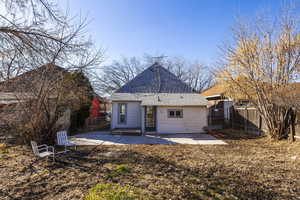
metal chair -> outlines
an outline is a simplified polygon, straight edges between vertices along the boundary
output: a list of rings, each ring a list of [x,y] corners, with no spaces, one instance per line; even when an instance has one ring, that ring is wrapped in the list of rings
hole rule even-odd
[[[67,151],[67,146],[74,146],[76,151],[76,144],[71,142],[68,140],[67,131],[60,131],[58,132],[57,133],[57,145],[60,145],[65,147],[65,152],[69,151],[68,149]]]
[[[39,147],[35,141],[31,141],[31,144],[33,152],[35,155],[41,158],[46,157],[48,161],[48,157],[51,156],[52,156],[53,160],[54,163],[55,159],[55,152],[54,147],[50,146],[45,145],[47,144],[39,145]]]

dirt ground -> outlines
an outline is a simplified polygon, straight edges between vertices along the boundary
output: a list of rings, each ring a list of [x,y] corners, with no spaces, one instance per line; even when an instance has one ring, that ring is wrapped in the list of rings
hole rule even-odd
[[[233,131],[227,131],[216,135],[224,139],[229,145],[137,145],[80,147],[75,151],[60,155],[54,163],[36,159],[28,146],[4,145],[0,146],[0,199],[57,199],[83,199],[90,188],[99,183],[117,183],[121,185],[128,185],[144,191],[153,199],[265,199],[300,199],[300,142],[291,143],[286,141],[280,142],[272,142],[267,138],[259,138],[249,137]],[[127,170],[118,170],[123,168]]]

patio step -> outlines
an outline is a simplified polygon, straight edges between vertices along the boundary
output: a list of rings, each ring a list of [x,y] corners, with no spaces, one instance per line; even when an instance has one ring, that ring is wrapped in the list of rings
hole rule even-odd
[[[142,135],[141,129],[114,129],[111,131],[112,135],[127,135],[138,136]]]

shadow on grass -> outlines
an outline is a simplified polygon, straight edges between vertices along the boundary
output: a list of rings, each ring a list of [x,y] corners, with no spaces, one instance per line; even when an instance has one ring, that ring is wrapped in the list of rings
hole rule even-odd
[[[58,156],[56,162],[45,164],[43,160],[35,161],[32,165],[25,167],[22,173],[27,175],[29,178],[21,182],[17,182],[11,187],[10,191],[3,191],[3,194],[10,195],[10,199],[20,199],[14,196],[15,193],[22,194],[22,199],[42,199],[69,192],[80,188],[83,193],[87,193],[88,189],[100,182],[117,183],[124,185],[130,185],[148,192],[157,199],[227,199],[263,199],[267,200],[275,197],[279,199],[290,199],[293,197],[287,196],[283,196],[275,191],[270,189],[265,185],[244,174],[239,174],[239,170],[227,167],[214,160],[201,166],[192,168],[180,165],[159,156],[141,153],[137,151],[126,149],[113,150],[113,155],[108,147],[81,147],[79,151],[74,151]],[[128,173],[124,173],[114,176],[109,176],[115,168],[107,168],[106,165],[124,165],[129,166],[132,170]],[[50,172],[48,176],[34,177],[36,171],[35,167],[41,168]],[[204,150],[205,147],[198,147]]]
[[[266,136],[255,134],[257,133],[245,132],[244,130],[238,129],[223,129],[219,130],[211,130],[208,132],[209,134],[214,136],[217,138],[224,140],[247,140],[263,138]]]
[[[224,166],[217,163],[200,168],[188,168],[166,160],[160,157],[142,154],[135,151],[129,151],[127,150],[119,151],[117,156],[113,157],[100,157],[106,150],[94,148],[94,151],[84,150],[78,152],[74,152],[70,155],[60,159],[55,165],[51,166],[52,170],[56,168],[75,168],[81,172],[86,172],[93,176],[97,176],[99,172],[103,173],[105,181],[122,183],[128,183],[133,186],[140,187],[144,187],[138,182],[145,176],[150,176],[152,177],[146,185],[150,185],[165,178],[164,182],[170,185],[159,185],[150,192],[162,199],[172,198],[173,199],[204,199],[209,197],[215,199],[222,197],[244,199],[272,199],[281,195],[272,191],[262,184],[256,181],[249,179],[241,174],[237,174],[233,176],[233,169],[229,169]],[[111,172],[111,170],[104,170],[103,165],[107,163],[120,165],[121,164],[136,167],[139,169],[136,173],[123,176],[122,175],[114,177],[104,175]],[[178,188],[172,191],[169,187]],[[149,188],[144,186],[146,191]],[[290,197],[281,197],[288,199]],[[239,171],[235,169],[236,173]],[[85,165],[88,163],[90,166]]]

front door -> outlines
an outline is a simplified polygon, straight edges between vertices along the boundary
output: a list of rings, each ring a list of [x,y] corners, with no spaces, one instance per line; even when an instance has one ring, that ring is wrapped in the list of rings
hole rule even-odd
[[[154,106],[146,106],[145,109],[145,130],[148,131],[156,131],[156,107]]]

